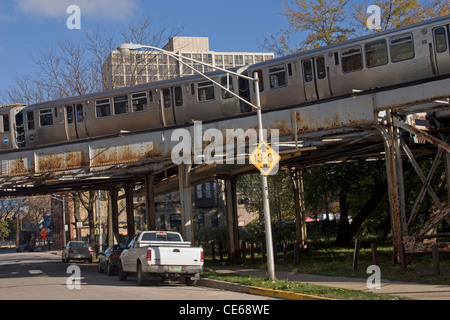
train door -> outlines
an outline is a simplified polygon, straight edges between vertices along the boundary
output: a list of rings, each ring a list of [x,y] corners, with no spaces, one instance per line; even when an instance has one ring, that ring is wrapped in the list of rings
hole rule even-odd
[[[303,71],[303,83],[305,90],[305,97],[306,101],[312,101],[322,99],[330,96],[331,95],[327,72],[326,69],[325,60],[323,56],[319,56],[308,59],[302,61]]]
[[[176,98],[176,96],[174,92],[176,88],[166,88],[161,90],[161,110],[162,122],[164,126],[169,126],[174,125],[176,124],[174,112],[174,106]]]
[[[73,105],[69,105],[65,106],[65,126],[66,136],[68,141],[73,140],[85,138],[87,137],[87,134],[85,124],[85,120],[84,109],[82,104],[77,104]]]
[[[434,46],[435,50],[434,50],[436,66],[436,73],[439,75],[447,74],[450,73],[450,66],[449,31],[449,25],[446,26],[438,27],[433,30]]]

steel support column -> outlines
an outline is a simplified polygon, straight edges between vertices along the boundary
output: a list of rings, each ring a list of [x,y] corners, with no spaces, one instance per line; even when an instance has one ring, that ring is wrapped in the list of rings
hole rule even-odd
[[[156,209],[155,205],[154,182],[154,175],[152,174],[150,175],[145,176],[145,194],[146,204],[147,224],[148,230],[156,230]]]
[[[194,242],[193,217],[192,208],[192,196],[190,180],[190,175],[191,165],[181,164],[178,167],[179,185],[180,199],[182,207],[182,214],[181,218],[182,224],[182,228],[181,232],[184,239],[186,241]]]
[[[229,255],[232,259],[240,257],[239,232],[238,223],[237,200],[236,185],[237,181],[235,176],[228,176],[225,180],[226,209],[228,249]]]
[[[129,183],[124,186],[125,191],[126,203],[127,227],[127,231],[128,241],[131,241],[135,234],[134,214],[133,195],[134,184],[133,183]]]
[[[307,248],[307,237],[306,218],[306,214],[304,196],[303,171],[302,169],[293,168],[290,172],[291,177],[293,182],[294,190],[295,213],[296,237],[299,247],[303,250]]]
[[[111,218],[111,229],[107,230],[111,230],[113,235],[115,239],[113,240],[114,244],[119,242],[119,231],[118,214],[119,216],[118,207],[118,190],[114,188],[109,191],[110,195]]]
[[[404,203],[403,174],[401,164],[401,157],[399,135],[398,128],[394,127],[392,116],[390,110],[386,110],[387,126],[385,127],[378,128],[382,134],[385,148],[387,175],[389,200],[391,223],[393,242],[393,259],[394,263],[401,263],[403,268],[406,268],[406,258],[403,246],[403,238],[405,230],[403,228],[406,223]],[[403,178],[399,178],[400,174]]]

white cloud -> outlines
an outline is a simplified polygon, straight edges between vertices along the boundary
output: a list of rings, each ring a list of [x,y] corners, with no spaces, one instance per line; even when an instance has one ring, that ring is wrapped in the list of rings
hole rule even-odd
[[[66,10],[71,5],[76,5],[80,7],[82,17],[85,15],[91,17],[98,17],[103,19],[107,18],[112,20],[117,19],[126,18],[132,15],[137,10],[140,0],[17,0],[17,8],[21,11],[28,15],[43,16],[58,18],[66,18],[67,16]]]

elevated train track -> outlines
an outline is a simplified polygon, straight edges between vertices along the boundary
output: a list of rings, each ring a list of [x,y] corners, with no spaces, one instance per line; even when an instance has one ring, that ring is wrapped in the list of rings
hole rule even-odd
[[[263,111],[263,124],[268,130],[268,140],[281,156],[281,168],[299,169],[348,161],[362,161],[372,159],[385,159],[387,165],[389,194],[394,246],[394,258],[396,262],[406,263],[405,253],[430,251],[430,245],[423,243],[424,234],[443,220],[449,223],[450,206],[433,197],[439,210],[419,231],[410,231],[416,212],[407,213],[405,209],[401,159],[406,156],[414,165],[414,155],[427,154],[436,154],[436,162],[442,160],[446,163],[447,189],[450,190],[450,147],[448,143],[450,112],[450,76],[442,76],[417,82],[360,92],[311,103]],[[230,179],[239,174],[256,171],[247,159],[254,146],[247,143],[245,153],[245,164],[213,164],[199,163],[193,150],[190,158],[191,164],[174,164],[171,157],[172,150],[180,142],[171,140],[175,130],[187,129],[194,139],[199,123],[195,122],[180,126],[161,128],[137,132],[123,132],[112,136],[81,140],[41,147],[0,152],[0,197],[11,197],[79,190],[112,190],[128,185],[141,185],[140,192],[145,193],[149,203],[154,196],[180,190],[184,196],[184,224],[190,224],[192,215],[188,188],[196,184],[219,178]],[[203,121],[201,127],[203,134],[209,129],[216,129],[226,138],[226,129],[255,129],[257,125],[255,112],[222,119]],[[419,113],[428,113],[433,127],[425,130],[418,128],[412,120]],[[417,202],[421,203],[424,193],[434,194],[429,184],[433,174],[423,173],[417,169],[425,187]],[[240,250],[236,242],[236,226],[231,218],[229,235],[235,240],[230,250]],[[439,249],[450,251],[450,243],[440,242]],[[224,144],[234,147],[235,140],[224,139]],[[210,141],[202,141],[202,155]],[[231,208],[227,212],[231,215],[238,214]],[[278,129],[278,138],[273,130]]]

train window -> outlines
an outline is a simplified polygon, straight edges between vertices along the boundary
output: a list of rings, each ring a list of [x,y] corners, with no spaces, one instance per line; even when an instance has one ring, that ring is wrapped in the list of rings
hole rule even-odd
[[[114,97],[114,113],[115,115],[124,114],[128,113],[128,96],[126,95],[122,95],[124,96],[120,96]]]
[[[259,84],[259,91],[262,92],[264,91],[264,86],[263,75],[262,70],[257,70],[259,71],[254,71],[258,74]]]
[[[406,34],[390,38],[390,49],[392,62],[396,62],[414,58],[414,47],[412,34]]]
[[[447,45],[445,28],[443,27],[438,28],[434,29],[434,33],[436,46],[436,51],[439,53],[445,52],[447,49]]]
[[[163,89],[163,98],[164,108],[171,108],[172,106],[172,96],[170,90],[171,89]]]
[[[74,116],[73,111],[73,106],[66,106],[67,120],[68,123],[73,123]]]
[[[308,82],[312,81],[313,77],[313,73],[312,64],[311,60],[304,60],[303,63],[304,78],[304,82]]]
[[[108,98],[109,99],[104,99],[96,100],[96,117],[99,118],[104,117],[108,117],[111,115],[110,106],[110,99]]]
[[[28,130],[34,130],[35,128],[34,116],[34,112],[32,111],[28,111],[26,114],[27,122],[27,126]]]
[[[269,71],[270,87],[273,88],[277,88],[286,86],[287,84],[286,69],[284,65],[280,66],[279,66],[272,68],[270,68]]]
[[[197,85],[198,102],[205,101],[215,100],[214,90],[214,86],[213,82],[209,81],[205,81],[201,82],[198,82]]]
[[[76,107],[76,112],[77,122],[82,122],[84,119],[83,109],[83,105],[81,104],[77,104]]]
[[[342,65],[343,72],[350,72],[354,71],[361,70],[363,66],[362,61],[362,57],[361,48],[360,46],[356,46],[354,47],[345,49],[341,51],[341,55]]]
[[[317,75],[318,79],[322,79],[326,78],[326,73],[325,60],[323,56],[320,56],[316,58],[316,63]]]
[[[373,67],[387,64],[388,62],[387,45],[386,40],[383,39],[371,42],[365,44],[364,49],[365,47],[366,65],[368,67]]]
[[[51,108],[47,109],[42,109],[39,111],[40,119],[40,125],[41,127],[54,125],[53,124],[53,112]]]
[[[228,89],[233,92],[234,92],[233,87],[233,83],[232,78],[228,77],[228,79],[227,81],[227,77],[222,77],[221,80],[221,85],[225,87],[229,86],[228,87]],[[221,89],[222,93],[222,99],[228,99],[233,97],[233,95],[229,92],[223,89]]]
[[[183,105],[183,101],[182,88],[178,86],[179,87],[175,87],[174,89],[175,105],[177,106],[181,106]]]
[[[153,102],[153,91],[150,91],[148,92],[149,96],[149,102]]]
[[[141,92],[139,93],[135,93],[131,95],[132,104],[133,112],[137,112],[146,110],[147,108],[147,93],[145,92]]]
[[[5,133],[5,132],[9,132],[10,131],[9,124],[9,117],[8,115],[4,115],[1,117],[3,121],[1,122],[3,123],[0,123],[3,127],[0,127],[0,132]]]

